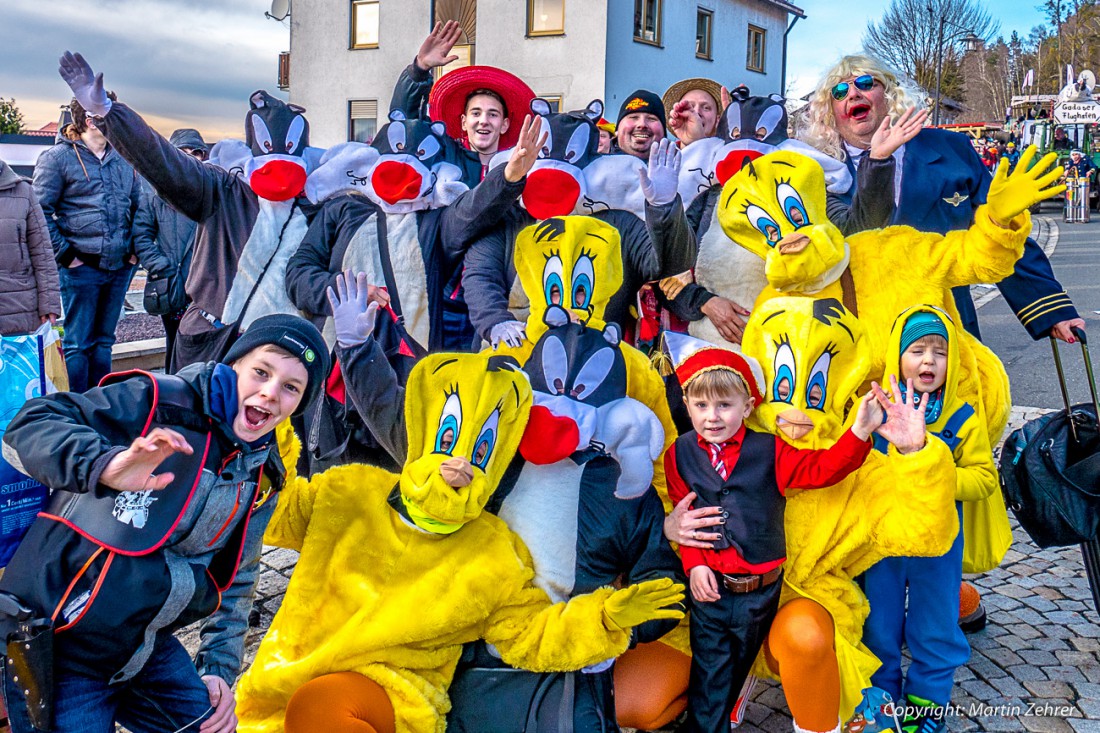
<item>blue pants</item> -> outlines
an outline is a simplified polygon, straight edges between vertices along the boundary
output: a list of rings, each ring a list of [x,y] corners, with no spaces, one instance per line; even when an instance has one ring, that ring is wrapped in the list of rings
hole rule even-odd
[[[63,347],[71,392],[82,392],[98,384],[99,380],[111,371],[112,347],[115,342],[115,332],[133,269],[129,267],[113,271],[102,270],[86,264],[76,268],[61,268],[59,272],[64,311]]]
[[[110,686],[106,679],[95,679],[62,671],[56,672],[53,733],[114,733],[116,721],[134,733],[171,733],[184,730],[197,732],[200,723],[212,714],[208,690],[196,671],[190,656],[174,636],[158,636],[153,653],[139,674],[128,682]],[[5,668],[3,688],[12,733],[37,733],[30,724],[22,694]]]
[[[904,687],[904,692],[944,706],[950,702],[955,669],[967,662],[971,650],[964,634],[958,625],[959,591],[962,575],[963,535],[961,529],[951,548],[945,555],[931,558],[898,557],[881,560],[864,574],[865,591],[870,603],[870,613],[864,626],[863,641],[883,664],[872,677],[873,685],[891,694],[895,700],[902,700],[901,650],[903,643],[908,646],[912,660]],[[957,504],[961,528],[961,504]]]

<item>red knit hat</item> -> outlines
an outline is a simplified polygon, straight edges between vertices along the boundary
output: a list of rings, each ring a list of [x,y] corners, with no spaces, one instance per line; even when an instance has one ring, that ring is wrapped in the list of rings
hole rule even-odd
[[[666,331],[663,335],[663,351],[671,363],[681,387],[686,391],[688,384],[696,377],[703,373],[717,369],[723,369],[734,372],[742,379],[756,406],[764,402],[762,391],[765,380],[762,368],[757,360],[745,354],[733,351],[687,335],[674,332]]]
[[[509,129],[501,135],[500,150],[511,148],[516,144],[524,116],[529,113],[530,102],[535,98],[534,92],[521,80],[511,73],[497,67],[476,65],[461,68],[446,74],[434,84],[429,97],[429,114],[431,119],[444,122],[449,136],[460,140],[464,138],[464,132],[461,127],[461,118],[465,111],[468,96],[477,90],[487,89],[503,97],[506,116],[510,122]]]

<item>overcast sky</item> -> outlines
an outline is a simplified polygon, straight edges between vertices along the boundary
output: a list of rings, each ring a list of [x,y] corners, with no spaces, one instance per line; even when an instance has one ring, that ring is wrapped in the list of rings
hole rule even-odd
[[[280,23],[263,17],[269,0],[0,0],[5,33],[0,48],[0,97],[15,97],[29,127],[36,128],[57,119],[58,107],[71,96],[56,71],[58,57],[66,49],[82,52],[96,71],[103,71],[107,86],[164,133],[181,126],[197,127],[211,140],[241,136],[247,96],[260,87],[276,94],[277,54],[289,48],[289,20]],[[845,53],[857,51],[868,20],[880,17],[889,0],[795,0],[809,15],[791,31],[788,84],[798,96],[810,90],[824,69]],[[1016,30],[1023,35],[1044,20],[1034,7],[1039,0],[983,0],[1000,21],[1003,34]],[[566,0],[581,4],[592,0]]]

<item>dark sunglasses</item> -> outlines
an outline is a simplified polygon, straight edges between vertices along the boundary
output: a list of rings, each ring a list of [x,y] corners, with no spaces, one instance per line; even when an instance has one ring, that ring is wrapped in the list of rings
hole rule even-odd
[[[876,80],[869,73],[855,78],[851,84],[848,82],[841,82],[832,87],[831,92],[832,97],[839,102],[847,97],[852,85],[857,89],[864,92],[872,89]]]

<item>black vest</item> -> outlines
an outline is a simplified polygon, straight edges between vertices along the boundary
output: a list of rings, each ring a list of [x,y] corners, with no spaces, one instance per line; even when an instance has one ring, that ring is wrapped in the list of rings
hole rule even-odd
[[[675,450],[676,470],[687,486],[698,495],[693,508],[716,506],[723,508],[724,524],[711,528],[723,535],[714,545],[715,551],[733,547],[747,563],[757,565],[781,559],[786,556],[784,525],[785,498],[779,490],[775,473],[776,439],[772,434],[756,432],[746,428],[738,460],[728,479],[723,481],[713,465],[708,451],[699,445],[697,432],[691,431],[677,439]]]

